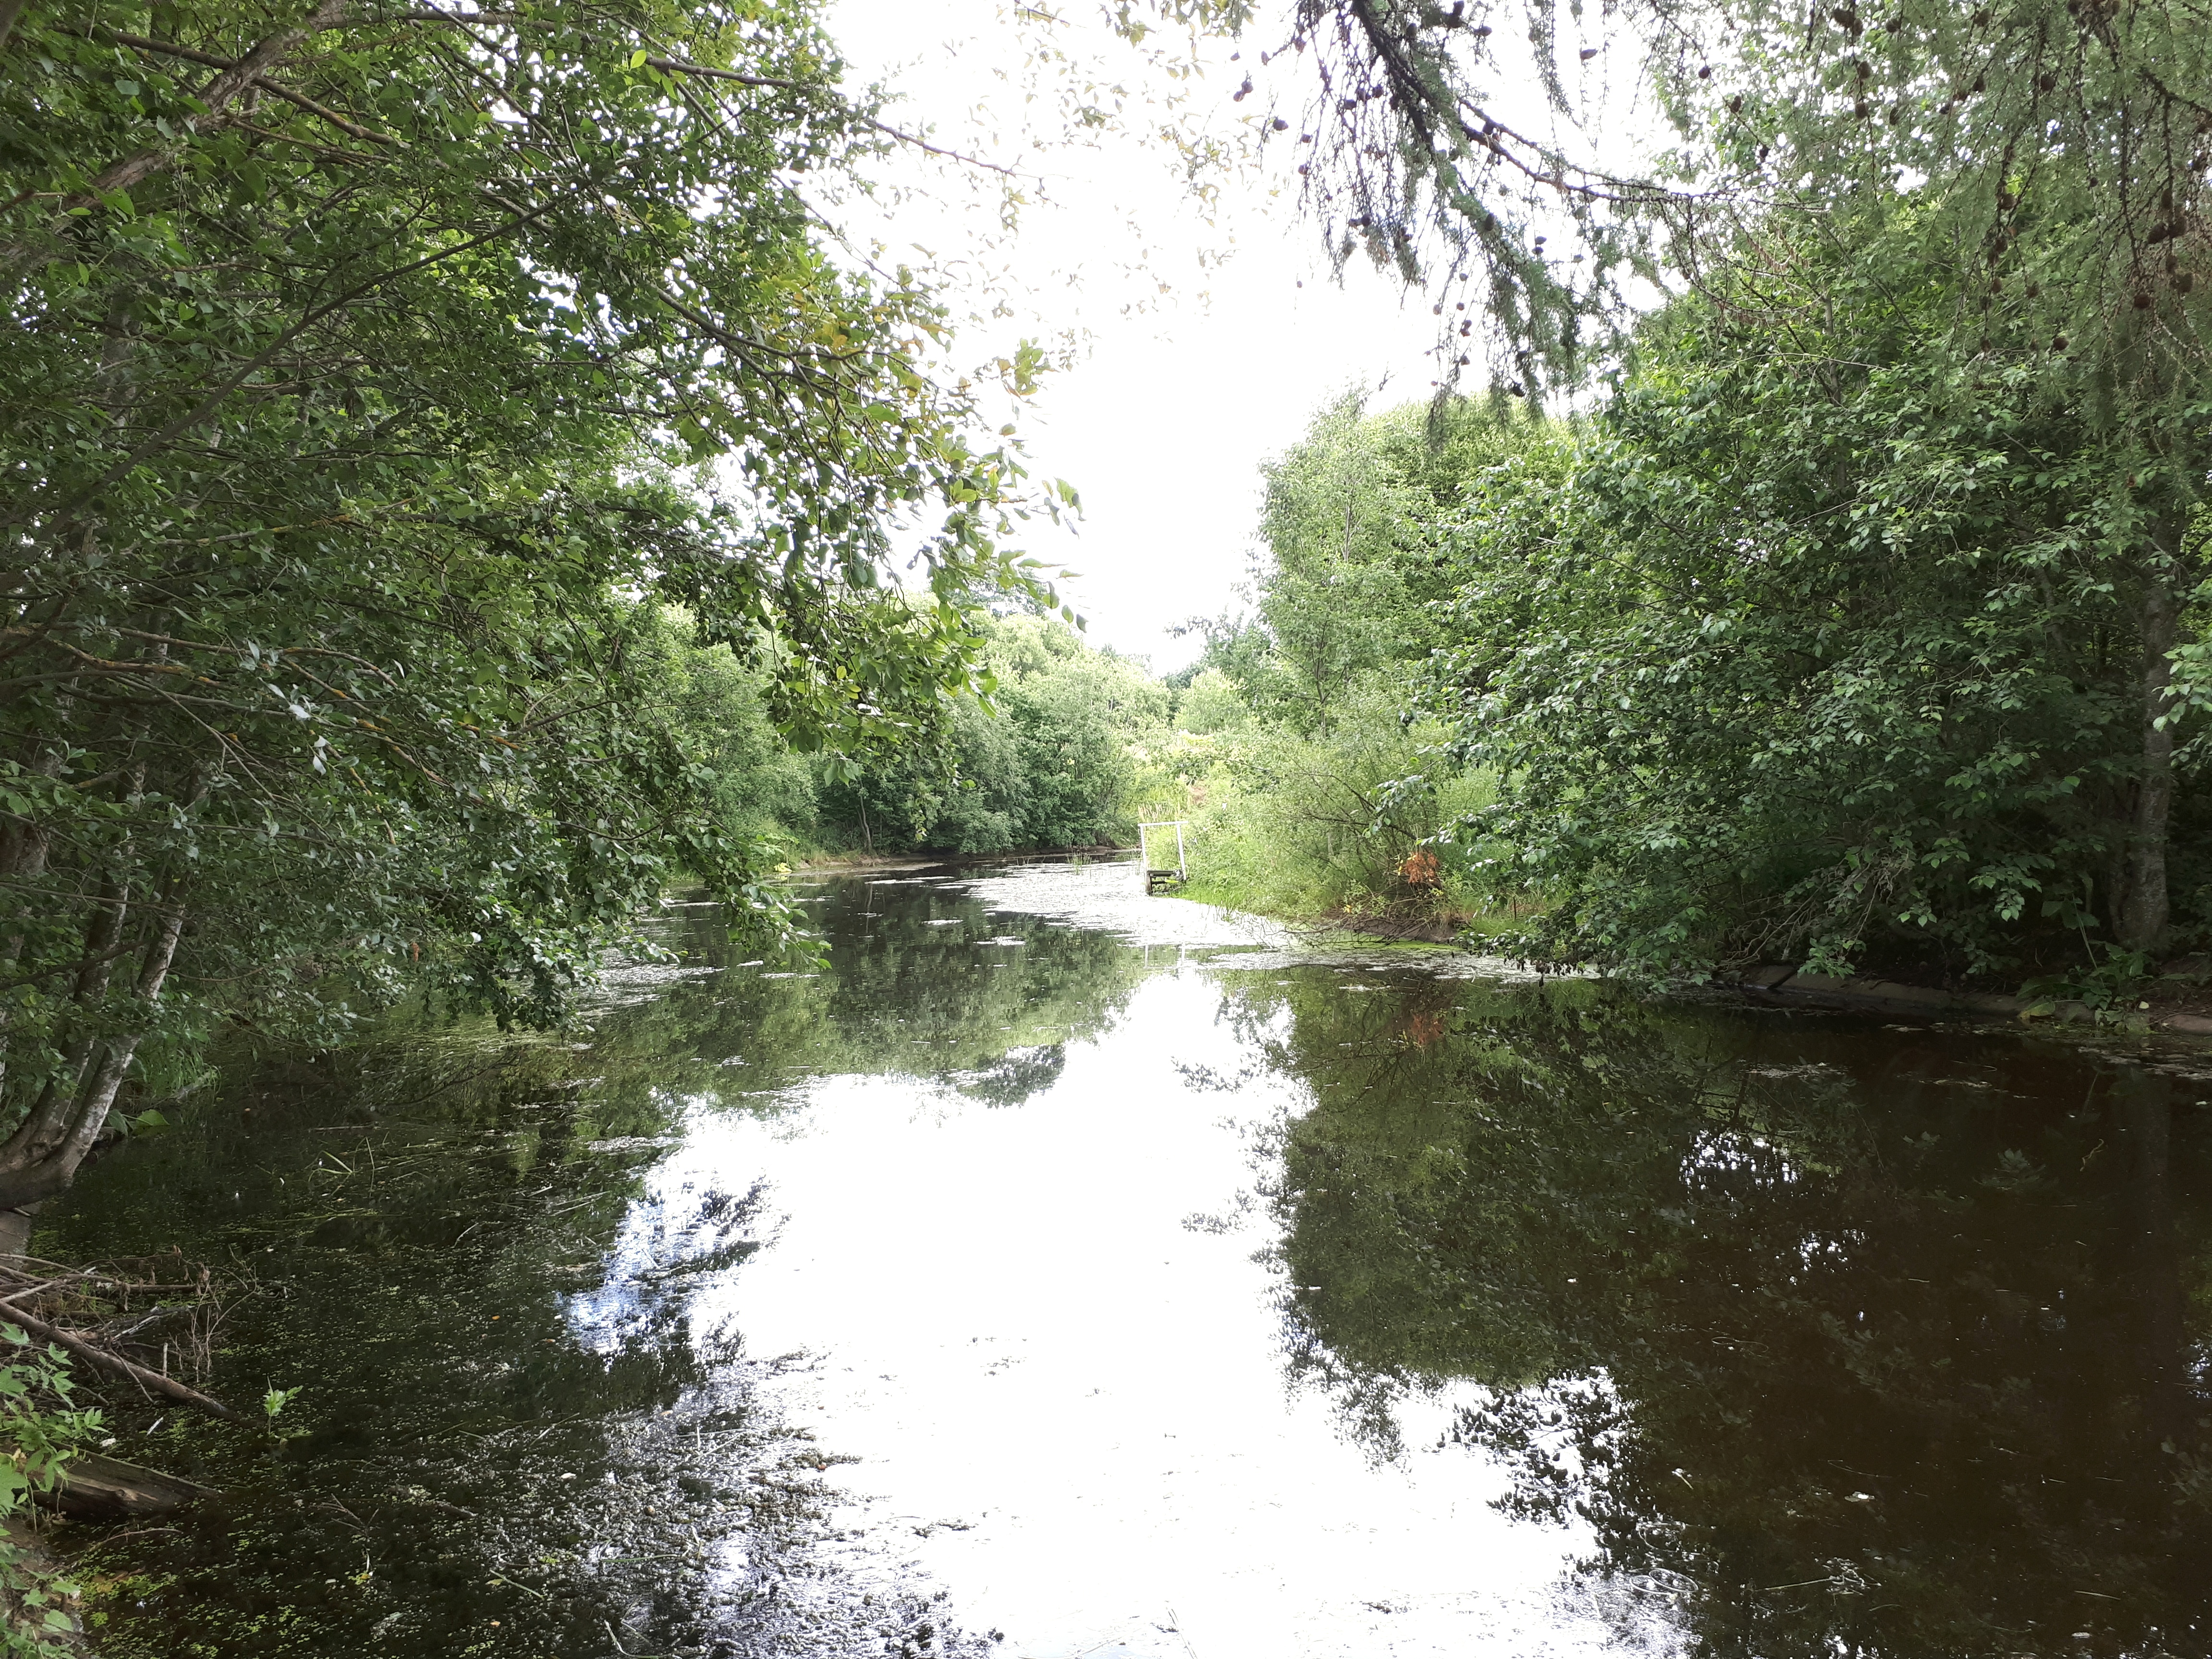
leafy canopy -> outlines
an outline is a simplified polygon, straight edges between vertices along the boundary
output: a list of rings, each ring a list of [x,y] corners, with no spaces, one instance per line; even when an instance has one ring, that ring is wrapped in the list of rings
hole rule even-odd
[[[1952,971],[1991,971],[2038,960],[2087,969],[2121,929],[2142,773],[2142,603],[2176,577],[2146,556],[2160,517],[2150,453],[2128,432],[2102,425],[2025,354],[2008,362],[1955,349],[1947,271],[1876,269],[1839,252],[1822,259],[1827,305],[1781,319],[1723,302],[1685,302],[1652,331],[1638,377],[1557,460],[1527,459],[1495,472],[1457,533],[1467,582],[1451,612],[1436,690],[1466,763],[1494,770],[1503,793],[1481,827],[1517,850],[1491,870],[1498,888],[1542,893],[1549,908],[1526,941],[1537,956],[1657,970],[1778,957],[1843,968],[1867,951]],[[2182,921],[2204,925],[2205,823],[2185,787],[2170,836]],[[2169,714],[2183,782],[2198,775],[2194,727]],[[2202,564],[2194,535],[2174,551],[2184,573]]]
[[[757,911],[763,855],[729,805],[693,715],[694,646],[726,647],[791,742],[866,751],[925,729],[978,671],[977,607],[1000,590],[1052,603],[1042,574],[1005,544],[1029,502],[1013,452],[973,444],[977,393],[923,372],[938,307],[906,275],[841,259],[806,206],[807,181],[862,177],[885,129],[838,88],[841,70],[809,4],[538,3],[471,13],[386,0],[278,6],[9,7],[0,84],[0,274],[16,325],[0,349],[0,517],[7,550],[0,642],[0,919],[10,1168],[70,1168],[145,1038],[223,1011],[258,1021],[342,1019],[343,984],[434,963],[454,992],[507,1018],[551,1019],[601,944],[677,871]],[[916,575],[890,581],[901,534]]]

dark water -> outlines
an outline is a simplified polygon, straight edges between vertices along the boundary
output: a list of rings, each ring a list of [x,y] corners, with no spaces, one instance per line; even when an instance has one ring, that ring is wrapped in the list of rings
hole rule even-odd
[[[2210,1064],[2191,1052],[1696,1002],[1650,1003],[1585,983],[1514,984],[1401,956],[1303,957],[1197,907],[1138,896],[1127,866],[821,886],[813,897],[832,951],[819,977],[732,963],[709,913],[672,910],[659,930],[682,962],[622,974],[583,1031],[528,1043],[437,1032],[264,1071],[100,1164],[40,1248],[85,1259],[177,1245],[242,1280],[214,1390],[240,1402],[301,1389],[268,1427],[242,1431],[119,1404],[118,1454],[206,1480],[226,1493],[161,1530],[70,1535],[98,1594],[110,1659],[143,1655],[1277,1656],[1662,1654],[1932,1656],[2212,1654]]]

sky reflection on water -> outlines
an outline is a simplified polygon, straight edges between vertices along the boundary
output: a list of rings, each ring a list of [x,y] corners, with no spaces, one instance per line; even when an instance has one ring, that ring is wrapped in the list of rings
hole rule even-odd
[[[694,1324],[732,1321],[754,1355],[805,1353],[811,1364],[775,1384],[781,1413],[857,1462],[839,1470],[839,1523],[899,1549],[947,1587],[965,1626],[1004,1630],[1009,1655],[1565,1654],[1601,1650],[1608,1631],[1557,1594],[1574,1536],[1512,1525],[1490,1506],[1507,1484],[1479,1461],[1433,1446],[1451,1422],[1448,1399],[1421,1401],[1421,1449],[1385,1464],[1352,1440],[1327,1397],[1284,1382],[1279,1267],[1263,1254],[1271,1228],[1191,1226],[1250,1185],[1255,1135],[1290,1103],[1288,1091],[1260,1079],[1228,1100],[1189,1088],[1182,1066],[1236,1069],[1249,1046],[1218,1018],[1218,990],[1188,967],[1141,984],[1109,1034],[1075,1047],[1055,1082],[1014,1107],[995,1107],[900,1079],[823,1079],[771,1120],[702,1114],[626,1226],[617,1258],[647,1270],[665,1222],[703,1193],[766,1185],[769,1245],[741,1270],[699,1287]],[[605,1303],[579,1304],[580,1336],[594,1340]]]
[[[167,1243],[254,1271],[216,1386],[248,1399],[273,1380],[303,1388],[280,1440],[118,1411],[124,1452],[226,1488],[172,1534],[90,1544],[87,1561],[116,1584],[108,1654],[482,1655],[1260,1659],[1672,1651],[1737,1658],[2207,1655],[2212,1483],[2203,1455],[2212,1283],[2203,1057],[2115,1041],[2104,1054],[2032,1036],[1639,999],[1593,982],[1516,983],[1464,957],[1300,946],[1276,926],[1141,893],[1127,864],[847,878],[811,884],[831,959],[822,975],[731,958],[710,915],[672,906],[658,927],[682,959],[617,974],[580,1037],[508,1044],[483,1033],[402,1032],[364,1055],[274,1063],[100,1165],[52,1231],[48,1253],[92,1258]]]

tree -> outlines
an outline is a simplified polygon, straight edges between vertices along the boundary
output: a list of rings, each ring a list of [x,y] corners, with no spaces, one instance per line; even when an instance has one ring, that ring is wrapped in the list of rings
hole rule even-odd
[[[454,996],[508,1018],[549,1020],[607,937],[678,867],[743,910],[762,905],[753,839],[720,810],[709,753],[675,711],[663,601],[757,673],[775,723],[796,743],[857,749],[902,741],[969,683],[981,643],[969,618],[995,587],[1048,598],[1036,572],[1003,547],[1020,473],[1010,451],[971,449],[975,392],[933,383],[923,356],[939,313],[902,275],[842,268],[810,214],[799,181],[853,175],[887,130],[837,90],[838,67],[806,3],[684,9],[575,3],[462,15],[392,0],[275,8],[235,0],[210,7],[11,4],[0,13],[0,150],[14,193],[0,209],[0,273],[16,324],[0,349],[0,513],[7,552],[0,638],[0,1012],[5,1042],[0,1208],[31,1202],[65,1185],[139,1054],[220,1017],[313,1027],[343,1023],[348,982],[383,991],[424,962]],[[893,526],[935,504],[911,593],[886,589]]]
[[[1075,632],[1055,619],[1017,615],[994,620],[987,627],[988,696],[957,699],[929,744],[915,743],[829,784],[822,795],[825,814],[874,848],[986,853],[1022,847],[1088,846],[1133,834],[1125,797],[1135,775],[1130,747],[1165,726],[1170,694],[1128,659],[1087,647]]]
[[[1441,544],[1440,526],[1461,503],[1462,493],[1482,471],[1525,447],[1537,426],[1512,417],[1502,397],[1480,402],[1451,395],[1370,416],[1361,396],[1346,393],[1317,412],[1302,441],[1263,467],[1266,491],[1261,529],[1265,550],[1252,568],[1253,617],[1194,620],[1208,641],[1204,663],[1235,679],[1255,710],[1302,734],[1327,735],[1342,715],[1362,679],[1389,666],[1420,663],[1438,641],[1432,609],[1453,591],[1452,568]]]
[[[1231,725],[1212,707],[1227,690],[1244,702],[1243,732],[1209,751],[1211,775],[1188,804],[1202,808],[1193,872],[1212,898],[1284,914],[1382,913],[1397,925],[1441,927],[1466,895],[1455,879],[1464,856],[1438,852],[1436,840],[1486,787],[1443,756],[1438,724],[1413,718],[1408,696],[1450,635],[1440,627],[1445,605],[1466,574],[1452,551],[1451,527],[1485,473],[1512,457],[1551,448],[1553,428],[1501,394],[1480,401],[1449,394],[1370,415],[1358,396],[1340,397],[1316,414],[1302,441],[1265,466],[1264,550],[1253,563],[1250,616],[1193,622],[1207,643],[1185,702],[1188,729],[1224,731]]]
[[[1235,682],[1218,667],[1193,665],[1194,672],[1178,692],[1176,718],[1179,729],[1204,736],[1245,729],[1251,724],[1252,714]]]
[[[1072,630],[1050,620],[1017,617],[1002,624],[994,645],[1008,716],[1018,732],[1028,795],[1022,830],[1029,845],[1088,845],[1133,836],[1126,797],[1133,779],[1131,745],[1164,729],[1170,703],[1168,693],[1136,663],[1116,653],[1087,647]]]
[[[2174,715],[2196,690],[2174,684],[2176,663],[2192,664],[2180,618],[2201,579],[2187,538],[2212,459],[2206,331],[2204,175],[2212,150],[2212,33],[2185,0],[2127,5],[2033,0],[1972,7],[1909,0],[1878,12],[1850,3],[1805,10],[1763,0],[1656,0],[1632,11],[1591,16],[1540,0],[1511,11],[1480,3],[1447,12],[1420,0],[1301,0],[1284,64],[1306,65],[1307,197],[1342,258],[1362,250],[1413,280],[1463,281],[1492,326],[1497,371],[1531,394],[1625,363],[1637,319],[1628,274],[1703,294],[1765,334],[1820,326],[1834,251],[1879,278],[1944,272],[1945,305],[1925,313],[1931,347],[1944,362],[2032,372],[2054,401],[2080,410],[2128,491],[2128,548],[2113,568],[2128,592],[2131,665],[2126,871],[2117,932],[2129,949],[2151,951],[2168,934]],[[1637,169],[1604,163],[1590,117],[1620,91],[1603,78],[1648,82],[1674,131],[1674,148]],[[1551,106],[1553,134],[1502,120],[1494,100],[1516,73]]]
[[[2147,919],[2177,880],[2186,927],[2204,927],[2209,827],[2188,805],[2145,847],[2142,616],[2203,568],[2202,534],[2176,538],[2169,568],[2146,568],[2142,550],[2164,534],[2130,435],[2101,425],[2032,354],[1957,353],[1944,273],[1877,266],[1840,249],[1821,258],[1826,315],[1778,331],[1768,318],[1718,300],[1680,302],[1650,334],[1638,374],[1583,438],[1565,471],[1504,469],[1466,521],[1466,584],[1438,682],[1463,757],[1506,783],[1488,828],[1519,854],[1492,869],[1498,886],[1541,893],[1548,907],[1527,940],[1538,956],[1663,971],[1729,961],[1815,958],[1841,968],[1863,954],[1938,974],[2100,964],[2090,933],[2138,952],[2160,938]],[[2192,728],[2171,709],[2156,732],[2167,744]]]

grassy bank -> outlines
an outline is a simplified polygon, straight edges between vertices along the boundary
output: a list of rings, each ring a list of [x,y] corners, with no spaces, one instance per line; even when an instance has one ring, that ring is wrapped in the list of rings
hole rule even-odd
[[[1298,922],[1437,940],[1509,927],[1514,918],[1485,902],[1477,866],[1498,849],[1448,838],[1454,825],[1491,799],[1491,780],[1456,770],[1441,752],[1436,728],[1401,720],[1394,693],[1379,680],[1364,689],[1326,732],[1307,734],[1222,713],[1202,675],[1183,691],[1180,714],[1210,731],[1182,730],[1143,757],[1138,798],[1148,821],[1183,820],[1189,898]]]

